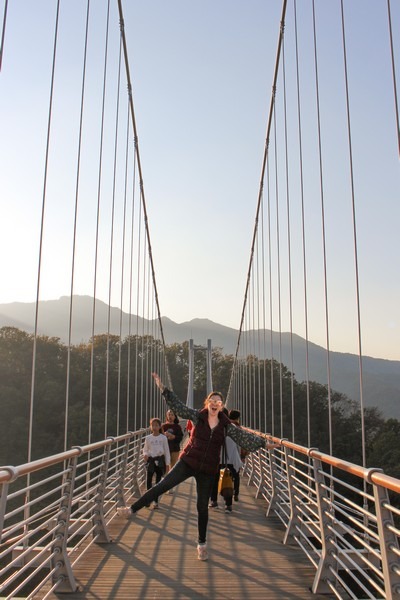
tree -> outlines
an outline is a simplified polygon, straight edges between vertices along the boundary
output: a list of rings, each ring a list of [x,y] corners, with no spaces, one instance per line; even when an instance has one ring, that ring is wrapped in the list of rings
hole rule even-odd
[[[121,341],[118,336],[99,335],[87,343],[68,348],[57,339],[39,335],[36,342],[35,379],[33,399],[32,459],[59,452],[74,445],[81,445],[147,425],[154,402],[150,375],[166,354],[174,392],[184,401],[187,397],[189,342],[171,344],[164,349],[159,341],[150,336],[130,336]],[[288,438],[303,446],[312,445],[329,454],[331,441],[334,456],[362,465],[362,431],[359,405],[344,395],[332,390],[329,395],[327,386],[314,382],[298,382],[287,368],[273,359],[261,360],[250,354],[236,365],[240,373],[240,384],[232,386],[228,408],[240,408],[243,421],[247,426]],[[3,327],[0,332],[0,464],[20,464],[27,461],[31,399],[33,335],[11,327]],[[368,466],[379,467],[392,476],[400,478],[400,423],[395,419],[385,420],[377,408],[364,409],[365,449]],[[222,354],[222,348],[213,348],[212,356],[213,388],[226,396],[230,385],[234,356]],[[201,407],[206,393],[206,355],[204,347],[197,346],[194,353],[194,407]],[[65,420],[67,424],[65,439]]]
[[[382,468],[385,473],[394,477],[400,479],[400,423],[397,419],[391,418],[382,423],[381,429],[376,434],[370,445],[370,449],[368,455],[368,466]]]

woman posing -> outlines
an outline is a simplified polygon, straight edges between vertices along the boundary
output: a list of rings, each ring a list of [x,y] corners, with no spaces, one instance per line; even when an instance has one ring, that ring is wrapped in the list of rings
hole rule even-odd
[[[235,441],[238,445],[251,451],[255,451],[261,448],[275,448],[277,444],[267,444],[265,439],[259,436],[245,431],[232,424],[230,420],[222,411],[225,403],[221,392],[211,392],[204,401],[204,408],[200,410],[190,408],[183,404],[172,391],[166,388],[157,374],[153,373],[154,381],[161,391],[166,401],[168,408],[181,417],[192,420],[193,428],[191,435],[176,464],[159,483],[149,490],[130,507],[119,507],[117,513],[128,518],[153,501],[157,497],[191,477],[195,477],[197,492],[198,533],[198,543],[197,548],[199,560],[207,560],[208,556],[206,541],[208,518],[208,505],[211,488],[220,463],[220,453],[224,440],[225,433]]]

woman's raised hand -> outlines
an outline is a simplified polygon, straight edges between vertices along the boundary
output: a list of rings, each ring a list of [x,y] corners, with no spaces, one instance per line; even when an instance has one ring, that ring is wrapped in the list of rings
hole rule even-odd
[[[152,375],[155,383],[159,389],[163,392],[165,387],[163,383],[161,381],[160,376],[156,373],[153,372]]]

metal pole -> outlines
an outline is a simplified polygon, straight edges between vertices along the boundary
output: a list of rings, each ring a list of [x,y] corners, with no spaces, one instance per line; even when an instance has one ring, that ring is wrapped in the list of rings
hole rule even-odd
[[[207,353],[206,357],[207,371],[207,395],[213,391],[212,378],[212,340],[208,338],[207,343]]]
[[[188,388],[187,395],[187,406],[193,409],[193,395],[194,373],[194,346],[193,339],[190,339],[189,342],[189,358],[188,356],[189,368]]]

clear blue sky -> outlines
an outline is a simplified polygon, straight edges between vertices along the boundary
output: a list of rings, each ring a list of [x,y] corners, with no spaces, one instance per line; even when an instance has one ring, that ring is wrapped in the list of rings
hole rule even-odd
[[[199,316],[237,329],[240,322],[258,192],[282,2],[275,0],[130,1],[124,1],[125,23],[152,244],[162,314],[179,323]],[[364,354],[399,360],[400,307],[399,261],[400,175],[387,25],[386,2],[373,0],[346,0],[345,5],[359,251],[361,305]],[[0,139],[1,277],[0,302],[34,301],[43,178],[44,151],[55,7],[55,1],[15,1],[9,3],[3,64],[0,76]],[[318,32],[326,206],[331,350],[357,352],[351,207],[350,203],[339,1],[316,0]],[[46,214],[45,257],[40,299],[50,299],[69,294],[68,255],[61,250],[70,244],[71,205],[68,201],[63,169],[73,165],[68,125],[79,89],[85,1],[61,2],[60,39],[54,124],[60,138],[66,140],[62,151],[52,153],[52,173],[59,173]],[[321,237],[316,144],[315,97],[312,57],[311,0],[297,2],[301,64],[305,189],[306,193],[310,340],[325,345],[323,292],[321,284]],[[301,243],[298,226],[293,231],[293,275],[296,292],[294,299],[294,332],[304,336],[304,308],[302,294]],[[287,85],[292,104],[287,117],[295,132],[296,118],[293,31],[293,3],[289,0],[287,23]],[[289,156],[293,185],[291,191],[293,220],[299,223],[298,164],[295,133],[289,134]],[[391,2],[397,75],[400,82],[400,3]],[[92,2],[91,32],[104,28],[105,1]],[[77,279],[75,293],[92,294],[92,280],[83,273]],[[92,69],[88,84],[94,89],[102,74]],[[282,330],[289,330],[288,310],[283,304]],[[100,283],[99,297],[106,302],[108,291]],[[86,213],[82,210],[80,225],[84,239]],[[96,38],[93,32],[92,60],[94,65]]]

